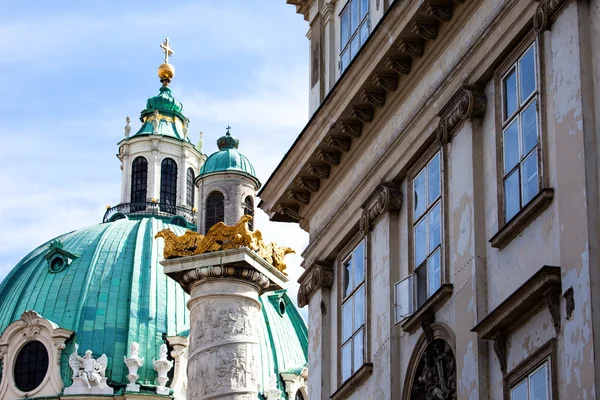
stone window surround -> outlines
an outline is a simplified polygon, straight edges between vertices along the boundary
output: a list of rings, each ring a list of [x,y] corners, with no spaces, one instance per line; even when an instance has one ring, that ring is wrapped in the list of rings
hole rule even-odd
[[[547,162],[548,156],[546,141],[546,113],[545,109],[546,99],[544,88],[545,79],[544,50],[544,40],[543,35],[536,35],[534,31],[530,29],[522,38],[494,73],[494,94],[496,146],[497,198],[497,211],[498,231],[490,240],[491,246],[500,249],[504,248],[516,237],[536,218],[549,206],[553,198],[553,189],[549,187],[549,174]],[[539,124],[538,131],[538,165],[539,185],[538,194],[520,209],[509,221],[505,221],[505,210],[503,148],[503,110],[501,90],[502,78],[514,65],[518,59],[534,42],[537,42],[536,56],[538,95],[538,120]]]
[[[358,25],[355,31],[349,32],[348,40],[343,47],[341,42],[342,38],[342,17],[344,13],[353,11],[350,9],[352,1],[356,1],[359,3],[358,8],[360,9],[362,5],[362,0],[346,0],[346,1],[338,16],[339,22],[339,46],[340,46],[337,57],[338,61],[338,79],[341,75],[356,56],[356,54],[350,56],[348,65],[342,68],[342,55],[347,52],[351,52],[352,41],[353,37],[359,36],[362,25],[367,24],[367,29],[369,33],[363,44],[360,44],[360,36],[359,39],[359,46],[357,52],[358,53],[370,35],[371,31],[370,26],[370,21],[371,13],[369,0],[367,0],[367,10],[364,17],[361,20],[359,15]],[[351,18],[351,14],[348,21],[350,31]]]
[[[2,379],[0,383],[0,398],[11,398],[11,396],[17,396],[21,398],[54,395],[62,392],[64,385],[60,370],[60,361],[62,352],[66,347],[65,342],[72,336],[74,332],[59,327],[51,321],[45,319],[35,311],[26,311],[21,315],[20,319],[11,323],[2,333],[0,337],[0,360],[2,364]],[[32,341],[39,341],[47,348],[49,361],[48,370],[41,384],[30,392],[23,392],[17,388],[14,381],[13,366],[22,347]]]
[[[550,381],[549,391],[551,395],[550,399],[559,399],[557,378],[558,379],[556,362],[557,358],[557,348],[556,337],[548,341],[528,357],[511,370],[503,379],[503,396],[504,400],[510,400],[510,393],[511,387],[513,387],[527,377],[527,375],[535,369],[541,366],[544,362],[548,362]]]

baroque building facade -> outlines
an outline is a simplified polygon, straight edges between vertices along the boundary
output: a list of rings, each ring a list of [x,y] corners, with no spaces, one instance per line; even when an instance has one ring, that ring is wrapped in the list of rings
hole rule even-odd
[[[287,0],[308,23],[310,120],[259,194],[261,208],[275,221],[298,223],[311,237],[303,253],[305,273],[300,277],[299,306],[309,306],[309,399],[319,399],[594,399],[600,380],[598,331],[600,324],[598,285],[600,187],[598,181],[598,134],[600,130],[600,3],[596,0],[464,0],[420,1],[394,0]]]

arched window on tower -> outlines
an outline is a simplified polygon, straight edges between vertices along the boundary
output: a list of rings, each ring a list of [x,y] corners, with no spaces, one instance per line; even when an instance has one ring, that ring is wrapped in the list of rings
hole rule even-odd
[[[248,228],[252,231],[253,231],[254,216],[254,212],[253,201],[252,196],[248,196],[245,198],[244,205],[244,215],[251,215],[253,218],[252,220],[248,222]]]
[[[195,196],[194,175],[194,171],[192,168],[188,168],[187,172],[186,195],[186,204],[191,207],[194,207]]]
[[[144,210],[147,199],[147,185],[148,165],[147,160],[141,156],[136,158],[135,158],[132,164],[131,186],[130,203],[132,203],[132,212]]]
[[[206,211],[205,228],[205,232],[208,232],[209,229],[218,222],[224,222],[224,197],[222,193],[217,191],[212,191],[208,196],[206,200]]]
[[[174,214],[175,212],[177,189],[177,164],[172,158],[167,158],[162,161],[161,166],[160,202],[160,210]]]

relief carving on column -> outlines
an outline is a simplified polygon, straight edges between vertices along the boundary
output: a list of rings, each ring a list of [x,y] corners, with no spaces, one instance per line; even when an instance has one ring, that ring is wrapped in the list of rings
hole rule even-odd
[[[318,290],[322,288],[330,288],[333,283],[334,276],[333,265],[329,261],[317,260],[305,271],[299,279],[300,286],[297,299],[299,307],[303,307],[308,304],[313,294]]]
[[[381,182],[374,191],[361,206],[363,213],[359,223],[359,230],[365,234],[369,231],[375,220],[386,211],[395,211],[399,210],[402,204],[402,193],[399,184],[392,182]]]
[[[460,125],[464,121],[470,118],[475,118],[482,117],[486,111],[487,103],[486,97],[482,87],[463,84],[442,109],[438,115],[440,119],[437,130],[437,139],[439,144],[442,145],[450,141],[452,135]]]
[[[533,26],[536,33],[539,34],[545,30],[549,30],[551,25],[556,19],[558,15],[570,2],[570,0],[538,0],[539,2],[538,6],[535,13],[533,21]]]
[[[447,400],[456,398],[457,390],[457,384],[456,380],[457,376],[455,357],[449,345],[442,339],[436,339],[427,346],[421,359],[415,376],[413,382],[410,399],[413,400]]]
[[[195,343],[195,347],[202,347],[227,339],[248,338],[254,336],[254,322],[257,318],[255,308],[245,304],[230,307],[218,310],[216,309],[214,300],[209,300],[204,304],[203,311],[196,320],[192,334],[192,339]]]

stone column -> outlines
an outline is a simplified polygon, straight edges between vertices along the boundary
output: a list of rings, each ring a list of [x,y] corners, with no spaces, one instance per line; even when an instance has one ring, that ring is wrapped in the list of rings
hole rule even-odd
[[[280,289],[287,280],[284,275],[246,247],[163,261],[165,273],[178,282],[190,296],[188,307],[190,311],[190,325],[188,367],[188,397],[199,400],[210,399],[244,400],[259,397],[257,384],[259,356],[258,351],[258,326],[261,316],[261,306],[258,298],[264,291]]]

